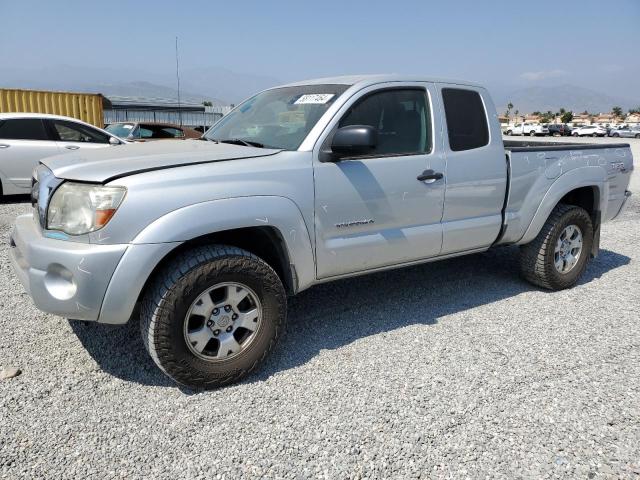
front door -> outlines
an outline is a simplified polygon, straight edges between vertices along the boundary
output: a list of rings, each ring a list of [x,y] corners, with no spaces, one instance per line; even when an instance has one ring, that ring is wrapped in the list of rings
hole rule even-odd
[[[441,251],[442,237],[441,221],[444,196],[445,178],[421,181],[417,178],[427,170],[445,175],[446,164],[441,141],[438,111],[438,100],[431,85],[426,83],[394,84],[370,87],[359,92],[342,107],[321,138],[314,155],[317,269],[318,279],[410,262],[438,255]],[[374,154],[328,162],[322,153],[330,149],[331,139],[337,129],[349,125],[370,125],[378,131],[378,144]]]

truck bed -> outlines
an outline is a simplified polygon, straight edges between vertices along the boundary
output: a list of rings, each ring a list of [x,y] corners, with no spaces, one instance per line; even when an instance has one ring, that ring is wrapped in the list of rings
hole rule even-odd
[[[629,144],[624,143],[608,144],[589,144],[570,142],[550,142],[530,140],[512,141],[506,140],[504,144],[507,159],[508,177],[508,191],[503,214],[503,229],[498,244],[526,243],[532,240],[528,232],[535,231],[531,226],[537,211],[545,208],[551,190],[564,188],[562,184],[566,183],[569,190],[580,187],[580,183],[587,185],[599,185],[598,191],[606,197],[598,199],[602,222],[612,219],[618,215],[628,194],[626,190],[633,167],[633,162]]]
[[[529,140],[517,141],[519,140],[505,140],[504,143],[505,150],[516,152],[537,151],[542,151],[549,150],[553,151],[570,150],[591,150],[615,148],[630,148],[629,143],[603,144],[588,144],[568,141],[566,142],[556,142]]]

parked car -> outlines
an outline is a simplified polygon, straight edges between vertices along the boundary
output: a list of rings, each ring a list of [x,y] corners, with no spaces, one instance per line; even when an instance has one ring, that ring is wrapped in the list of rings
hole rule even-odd
[[[0,121],[0,195],[9,195],[30,193],[33,170],[43,158],[65,152],[106,147],[126,143],[122,139],[94,126],[76,119],[64,116],[32,113],[1,113]]]
[[[570,136],[572,131],[570,127],[564,124],[549,124],[547,127],[549,134],[555,137],[566,136]]]
[[[177,139],[199,138],[202,134],[196,130],[167,123],[143,122],[119,122],[106,125],[105,130],[129,141],[138,142],[144,142],[154,140]]]
[[[640,138],[640,126],[633,127],[624,127],[610,131],[610,136],[614,137],[633,138]]]
[[[518,135],[539,136],[543,136],[549,134],[548,128],[544,126],[539,124],[527,123],[517,123],[512,126],[507,127],[506,131],[506,135]]]
[[[39,309],[71,318],[110,324],[126,324],[138,308],[143,342],[157,366],[174,380],[189,387],[208,388],[234,383],[253,371],[271,351],[283,331],[287,314],[287,296],[332,280],[479,252],[501,245],[520,245],[520,271],[531,283],[554,291],[574,286],[584,272],[590,257],[598,254],[600,223],[618,217],[625,204],[633,162],[629,145],[554,145],[532,141],[503,143],[494,105],[486,89],[471,83],[398,76],[351,76],[295,83],[261,92],[235,108],[197,142],[166,141],[84,152],[73,162],[64,157],[44,159],[37,170],[33,189],[37,212],[19,216],[11,233],[9,254],[16,274]]]
[[[603,137],[607,135],[606,129],[600,126],[596,125],[591,125],[589,126],[584,126],[573,129],[571,133],[572,136],[580,137],[585,136],[599,137]]]

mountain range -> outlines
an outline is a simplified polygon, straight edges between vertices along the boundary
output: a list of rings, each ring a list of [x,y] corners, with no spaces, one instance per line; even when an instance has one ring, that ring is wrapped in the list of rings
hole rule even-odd
[[[0,67],[0,87],[90,92],[101,93],[107,96],[129,96],[153,98],[177,99],[176,78],[173,72],[152,73],[140,70],[123,70],[115,68],[87,68],[63,65],[32,69],[20,69]],[[562,108],[576,112],[588,111],[592,113],[609,112],[614,105],[626,110],[640,106],[640,98],[633,99],[623,98],[574,85],[554,85],[522,87],[489,84],[488,88],[500,113],[504,112],[509,101],[514,105],[513,109],[525,113],[550,110],[554,112]],[[197,67],[180,71],[181,99],[184,103],[199,103],[209,101],[216,105],[236,104],[256,92],[285,82],[274,77],[251,73],[242,73],[219,67]]]
[[[613,106],[619,106],[625,111],[631,108],[640,107],[640,99],[630,99],[602,93],[589,89],[573,85],[564,84],[556,86],[535,86],[511,90],[489,88],[499,113],[503,113],[506,109],[509,102],[513,104],[513,110],[518,110],[523,113],[538,111],[544,112],[548,111],[557,112],[561,108],[576,113],[580,113],[586,110],[591,113],[601,113],[610,112]]]

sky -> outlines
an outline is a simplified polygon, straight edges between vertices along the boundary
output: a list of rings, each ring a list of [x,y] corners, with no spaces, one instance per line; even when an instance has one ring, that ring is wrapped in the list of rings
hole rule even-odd
[[[181,70],[211,65],[245,73],[264,75],[284,81],[351,73],[414,73],[520,87],[556,84],[573,84],[620,96],[640,98],[640,0],[536,0],[528,2],[514,0],[366,1],[206,1],[119,1],[99,2],[67,0],[57,1],[0,0],[0,66],[18,69],[69,64],[89,68],[110,66],[135,75],[175,72],[175,36],[179,37]]]

